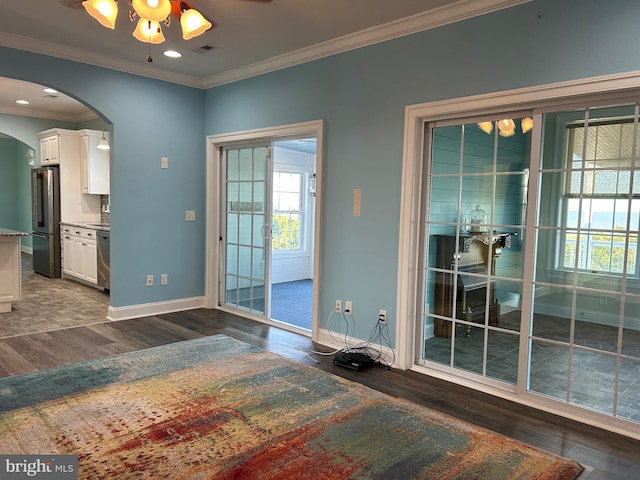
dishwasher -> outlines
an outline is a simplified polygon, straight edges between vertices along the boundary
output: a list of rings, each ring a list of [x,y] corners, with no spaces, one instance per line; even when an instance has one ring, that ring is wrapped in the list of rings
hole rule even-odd
[[[105,230],[99,230],[97,233],[97,284],[108,292],[110,289],[110,232]]]

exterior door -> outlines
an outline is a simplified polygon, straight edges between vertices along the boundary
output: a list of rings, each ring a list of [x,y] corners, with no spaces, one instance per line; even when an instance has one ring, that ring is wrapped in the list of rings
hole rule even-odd
[[[269,193],[270,149],[269,143],[256,145],[223,148],[222,160],[222,219],[221,252],[223,264],[220,296],[221,302],[227,307],[243,310],[267,319],[269,310],[268,273],[270,248],[271,210]]]

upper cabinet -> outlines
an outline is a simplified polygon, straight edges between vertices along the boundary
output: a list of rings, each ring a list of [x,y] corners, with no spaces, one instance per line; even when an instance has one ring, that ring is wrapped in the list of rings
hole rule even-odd
[[[102,150],[97,148],[103,134],[102,132],[89,130],[79,130],[81,140],[80,157],[82,192],[86,194],[94,194],[109,195],[109,150]],[[108,141],[108,134],[104,133],[105,137]]]
[[[40,138],[40,162],[42,166],[51,165],[55,165],[59,164],[60,153],[59,150],[59,134],[51,134],[45,137]]]
[[[44,149],[57,144],[58,155],[54,163],[59,166],[60,191],[60,213],[62,222],[89,223],[99,222],[101,218],[101,195],[88,195],[88,187],[84,190],[85,167],[83,167],[83,155],[89,160],[89,155],[83,143],[83,136],[94,132],[102,136],[101,132],[81,130],[71,130],[56,128],[44,131],[37,134],[41,144],[40,165],[53,165],[51,156],[45,157]],[[108,162],[107,164],[106,180],[108,186]],[[97,148],[89,147],[89,151],[94,149],[98,152]],[[43,163],[42,158],[48,159]]]

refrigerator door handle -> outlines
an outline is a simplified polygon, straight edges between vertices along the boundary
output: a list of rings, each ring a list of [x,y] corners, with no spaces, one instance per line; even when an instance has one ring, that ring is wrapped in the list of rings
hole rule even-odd
[[[32,184],[33,191],[32,216],[35,229],[36,228],[45,227],[43,198],[43,188],[44,174],[40,172],[34,172],[32,178],[33,186]]]
[[[34,237],[37,237],[45,239],[46,239],[50,238],[46,235],[41,234],[33,232],[32,233],[31,235]]]

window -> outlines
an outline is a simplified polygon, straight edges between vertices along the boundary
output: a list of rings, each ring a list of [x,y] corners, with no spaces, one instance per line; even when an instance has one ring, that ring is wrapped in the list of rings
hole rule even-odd
[[[281,171],[275,171],[273,177],[272,250],[287,251],[302,249],[301,227],[302,211],[302,203],[303,199],[301,194],[303,186],[303,182],[304,176],[300,173],[293,173]]]
[[[563,250],[560,254],[562,268],[587,272],[621,275],[624,271],[626,250],[626,270],[629,275],[637,276],[638,270],[637,254],[640,201],[640,176],[636,170],[634,138],[637,138],[637,127],[632,118],[589,119],[587,110],[587,119],[577,124],[569,124],[566,128],[567,139],[565,199],[565,225],[564,242],[559,243]]]

